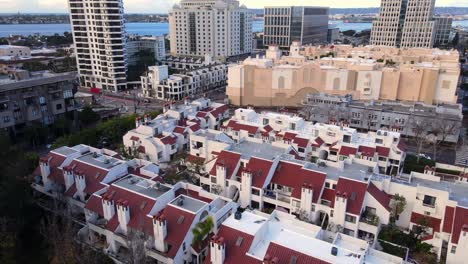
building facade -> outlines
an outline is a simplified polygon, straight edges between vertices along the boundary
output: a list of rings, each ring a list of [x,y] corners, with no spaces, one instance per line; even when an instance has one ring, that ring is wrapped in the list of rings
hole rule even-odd
[[[429,137],[435,137],[432,131],[445,131],[444,135],[438,135],[437,138],[447,143],[453,144],[458,142],[460,136],[463,118],[462,105],[458,104],[449,104],[429,105],[422,103],[383,102],[375,102],[353,101],[351,97],[336,96],[324,94],[308,94],[303,102],[304,106],[303,114],[309,121],[332,124],[344,124],[350,127],[366,131],[375,131],[381,129],[397,132],[406,137],[412,137],[426,135]]]
[[[126,89],[127,56],[126,51],[126,35],[123,14],[124,12],[122,0],[111,0],[97,3],[92,0],[69,0],[68,5],[70,13],[70,18],[75,46],[75,50],[79,75],[80,85],[85,88],[94,88],[113,91],[118,91]]]
[[[164,105],[163,113],[152,120],[147,116],[143,119],[137,119],[135,129],[130,130],[123,138],[123,142],[127,152],[144,159],[162,166],[172,160],[177,154],[188,150],[189,139],[191,135],[202,129],[220,129],[223,120],[229,117],[228,106],[212,102],[208,99],[202,98],[190,102],[186,99],[182,105],[177,105],[173,102],[169,104]]]
[[[199,95],[217,88],[223,87],[226,85],[227,75],[227,66],[224,64],[215,64],[203,67],[202,67],[189,71],[183,73],[168,75],[168,66],[166,65],[149,67],[147,75],[141,77],[143,95],[146,97],[155,98],[163,100],[173,100],[180,101],[189,96]]]
[[[403,49],[371,46],[354,48],[346,45],[321,47],[317,46],[303,46],[293,43],[290,52],[290,56],[281,56],[281,51],[276,46],[271,46],[264,57],[249,58],[238,64],[229,65],[227,93],[231,104],[238,105],[273,106],[300,106],[306,94],[321,92],[336,95],[343,95],[351,94],[353,99],[366,101],[375,100],[422,102],[427,104],[450,103],[455,103],[457,99],[457,88],[460,71],[457,51],[415,48],[411,49]]]
[[[135,65],[138,63],[138,59],[137,54],[142,51],[147,51],[153,53],[155,61],[163,60],[166,56],[164,36],[144,36],[132,35],[128,37],[126,45],[128,60],[128,65]]]
[[[75,237],[82,242],[102,251],[117,262],[125,262],[143,257],[130,254],[128,248],[141,244],[145,249],[137,254],[144,254],[149,261],[178,264],[183,262],[202,263],[208,253],[207,246],[192,245],[193,229],[199,223],[211,218],[214,232],[219,228],[221,223],[236,211],[237,204],[228,199],[203,191],[200,187],[181,182],[172,186],[164,183],[158,166],[150,162],[138,159],[126,160],[120,159],[117,153],[106,149],[97,149],[83,144],[72,147],[63,147],[53,150],[40,159],[39,166],[33,174],[35,179],[32,188],[44,196],[65,201],[70,212],[84,220],[85,224]],[[143,234],[144,240],[137,234]]]
[[[0,45],[0,57],[2,56],[21,57],[27,57],[31,56],[31,51],[29,47],[20,46],[6,45]]]
[[[12,79],[0,80],[0,128],[12,132],[21,127],[28,124],[35,123],[46,125],[52,124],[56,118],[64,115],[64,114],[75,110],[74,91],[76,80],[76,73],[50,74],[52,73],[36,73],[30,74],[27,72],[23,71],[23,76],[19,76],[20,72],[15,73],[12,77]]]
[[[278,45],[279,47],[288,49],[294,40],[302,45],[311,44],[322,44],[327,43],[328,25],[328,19],[329,9],[324,7],[311,7],[301,6],[279,7],[264,7],[264,31],[263,41],[265,46]]]
[[[439,46],[444,46],[448,44],[450,39],[450,35],[452,28],[452,26],[453,18],[447,17],[435,17],[436,26],[435,27],[434,46],[438,47]]]
[[[253,12],[249,11],[245,6],[240,6],[238,0],[223,0],[219,1],[211,0],[207,1],[187,0],[182,0],[179,5],[175,5],[169,13],[169,21],[171,46],[170,49],[172,55],[204,56],[208,54],[215,58],[226,58],[250,53],[252,50],[252,24]]]
[[[435,32],[435,21],[433,20],[435,0],[382,0],[379,13],[379,18],[373,22],[370,44],[381,46],[390,46],[406,48],[418,47],[431,48],[433,44]]]

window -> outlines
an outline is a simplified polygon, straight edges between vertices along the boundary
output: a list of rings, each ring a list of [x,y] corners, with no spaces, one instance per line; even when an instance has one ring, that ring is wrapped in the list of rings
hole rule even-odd
[[[347,235],[355,237],[354,236],[355,231],[354,233],[354,231],[350,229],[344,228],[343,231],[343,233]]]
[[[384,143],[383,142],[383,139],[376,138],[375,141],[375,143],[380,144]]]
[[[211,177],[211,183],[215,183],[216,185],[217,182],[216,177]]]
[[[456,246],[452,246],[451,249],[451,253],[454,254],[456,253],[456,249],[457,247]]]
[[[435,205],[436,197],[428,196],[430,195],[426,195],[424,196],[423,205],[426,206],[431,207],[435,207]]]
[[[61,110],[63,106],[61,105],[63,104],[57,104],[56,106],[56,110]]]
[[[263,120],[263,125],[268,125],[269,123],[269,119],[265,118]]]
[[[356,218],[355,216],[349,215],[347,214],[345,217],[345,221],[348,222],[352,223],[356,223]]]
[[[330,188],[330,183],[329,182],[325,182],[325,188]]]
[[[301,147],[299,147],[298,150],[298,152],[303,153],[305,152],[305,149]]]
[[[252,188],[252,194],[258,196],[260,195],[260,191],[258,189]]]

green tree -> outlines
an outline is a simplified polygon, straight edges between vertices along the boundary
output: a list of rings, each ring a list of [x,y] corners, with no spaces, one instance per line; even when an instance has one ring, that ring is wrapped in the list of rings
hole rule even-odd
[[[195,227],[192,229],[193,237],[192,242],[192,246],[196,246],[197,245],[207,238],[207,236],[211,233],[213,226],[214,228],[214,223],[212,218],[210,215],[205,221],[197,223]]]
[[[100,118],[99,114],[95,113],[92,108],[88,106],[85,106],[79,113],[79,120],[81,124],[81,125],[86,126],[93,124],[99,120]]]
[[[390,201],[391,215],[391,219],[393,223],[398,217],[405,209],[407,203],[405,197],[398,194],[395,194]]]

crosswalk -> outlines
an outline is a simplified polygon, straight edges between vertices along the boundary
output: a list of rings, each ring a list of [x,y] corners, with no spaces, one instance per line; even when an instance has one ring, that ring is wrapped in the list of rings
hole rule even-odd
[[[455,166],[456,165],[463,166],[467,166],[468,164],[468,146],[461,146],[456,152]]]

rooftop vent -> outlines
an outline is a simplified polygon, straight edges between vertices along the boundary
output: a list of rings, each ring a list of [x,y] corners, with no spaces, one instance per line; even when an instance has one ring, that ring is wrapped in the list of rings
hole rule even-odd
[[[178,219],[177,224],[182,224],[183,222],[185,217],[184,216],[180,216]]]
[[[244,237],[238,237],[235,245],[238,247],[242,244],[243,238]]]
[[[338,252],[338,248],[337,247],[333,247],[332,246],[331,253],[333,256],[337,256]]]
[[[179,206],[183,206],[184,204],[184,197],[183,196],[181,197],[177,200],[177,205]]]
[[[237,220],[241,220],[242,216],[242,212],[238,211],[237,210],[234,216],[235,219]]]

